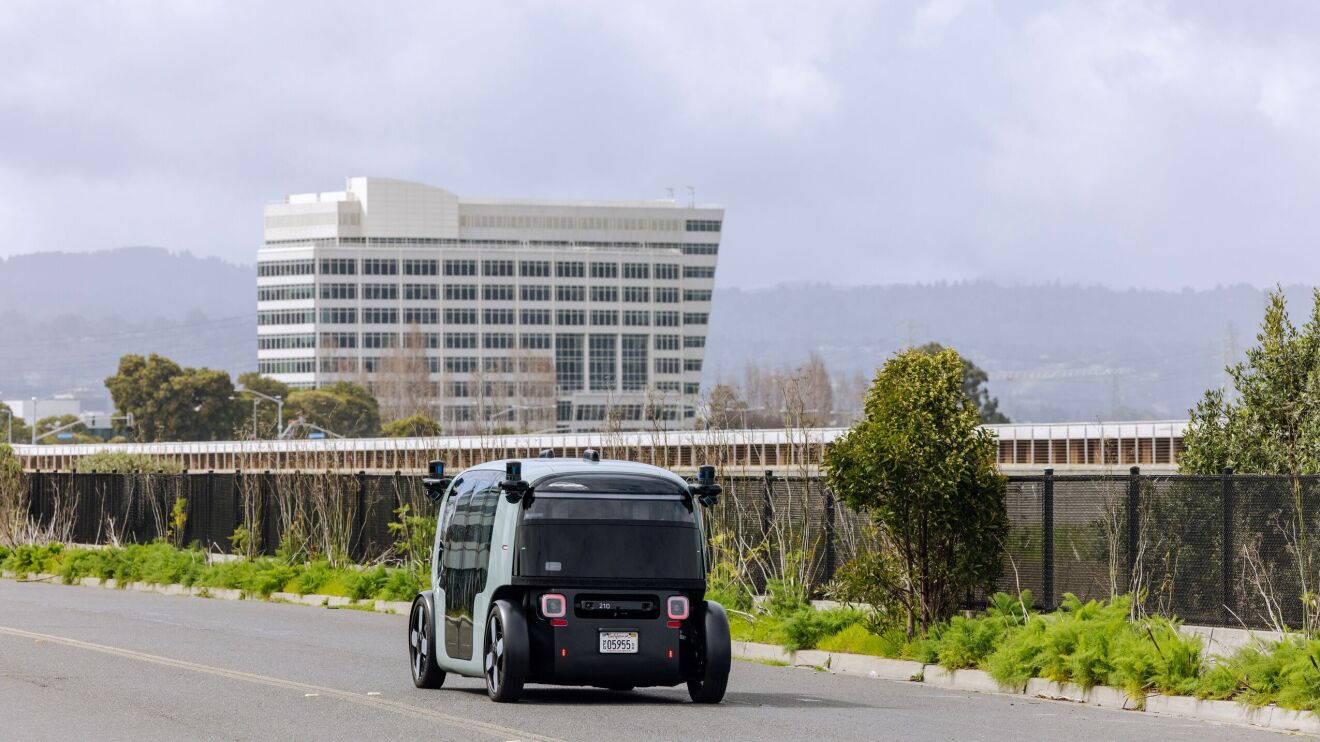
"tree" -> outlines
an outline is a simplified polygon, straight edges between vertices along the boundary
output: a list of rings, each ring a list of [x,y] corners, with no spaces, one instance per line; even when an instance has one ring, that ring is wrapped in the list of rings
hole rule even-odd
[[[285,413],[289,419],[300,419],[345,437],[369,437],[377,435],[380,429],[380,415],[377,401],[364,386],[345,381],[339,381],[329,386],[313,390],[295,390],[290,393]]]
[[[998,410],[998,399],[990,396],[986,385],[989,379],[988,373],[967,358],[963,358],[962,387],[964,392],[977,408],[980,421],[984,424],[998,424],[1009,423],[1010,419]],[[919,351],[935,355],[946,348],[940,343],[931,342],[918,348]]]
[[[49,444],[100,443],[102,439],[86,433],[85,426],[79,425],[79,418],[71,414],[44,417],[37,421],[36,428],[36,443]],[[61,428],[65,428],[59,433],[68,433],[69,437],[65,440],[49,434]]]
[[[382,436],[387,437],[432,437],[441,435],[441,428],[438,422],[424,415],[416,414],[409,417],[385,423],[382,427]]]
[[[1005,482],[996,469],[996,440],[980,423],[977,407],[963,391],[964,362],[952,348],[934,352],[912,349],[892,357],[879,371],[865,399],[864,417],[828,449],[823,463],[828,483],[848,505],[869,515],[878,535],[878,550],[864,555],[849,569],[868,575],[862,593],[847,599],[866,599],[903,616],[910,635],[918,625],[924,629],[952,615],[968,590],[992,588],[999,573],[1007,519],[1004,500]]]
[[[30,440],[31,432],[30,428],[24,420],[13,413],[12,409],[0,401],[0,443],[8,443],[8,437],[12,430],[12,440],[16,443],[23,443]],[[12,417],[12,428],[10,427],[11,415]]]
[[[436,397],[430,378],[430,361],[426,355],[425,337],[414,324],[401,338],[402,342],[381,358],[378,368],[370,377],[368,387],[378,402],[381,418],[386,421],[394,421],[417,416],[425,416],[431,409],[431,403]]]
[[[1227,466],[1243,473],[1298,476],[1320,472],[1320,368],[1320,291],[1315,292],[1311,318],[1300,330],[1290,321],[1282,288],[1271,292],[1256,346],[1247,351],[1245,360],[1227,368],[1236,395],[1230,400],[1222,389],[1209,389],[1191,412],[1191,420],[1183,438],[1184,450],[1179,456],[1180,470],[1196,474],[1218,474]]]
[[[708,408],[706,416],[700,423],[702,427],[716,430],[737,429],[745,427],[745,421],[747,409],[747,402],[739,397],[738,389],[734,385],[727,383],[719,383],[712,388],[707,403]]]
[[[183,368],[168,358],[154,354],[144,359],[141,355],[132,354],[121,357],[117,373],[105,380],[119,415],[132,413],[137,437],[145,441],[182,441],[221,440],[233,437],[244,416],[241,403],[230,399],[235,394],[233,383],[226,372],[204,368]]]

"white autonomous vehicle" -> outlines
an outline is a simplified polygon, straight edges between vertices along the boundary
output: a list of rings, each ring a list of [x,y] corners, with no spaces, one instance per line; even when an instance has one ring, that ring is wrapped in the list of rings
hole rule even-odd
[[[707,571],[705,510],[719,498],[713,467],[702,466],[695,485],[662,468],[630,462],[603,461],[589,449],[583,459],[555,459],[547,450],[538,459],[487,462],[470,468],[452,479],[445,477],[443,462],[433,461],[424,482],[432,498],[439,501],[438,528],[432,555],[431,589],[417,595],[410,614],[408,647],[415,686],[439,689],[448,673],[484,678],[489,697],[498,702],[518,701],[526,683],[590,686],[619,690],[686,683],[693,702],[718,704],[725,694],[732,655],[726,613],[718,603],[704,599]]]

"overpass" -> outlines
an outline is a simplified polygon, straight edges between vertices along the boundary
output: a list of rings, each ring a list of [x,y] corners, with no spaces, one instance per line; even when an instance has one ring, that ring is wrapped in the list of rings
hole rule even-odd
[[[444,458],[451,467],[465,467],[489,459],[534,457],[547,448],[560,457],[579,457],[588,447],[600,451],[603,457],[641,461],[681,471],[706,463],[738,470],[784,469],[815,470],[831,442],[846,432],[846,428],[648,431],[523,435],[483,435],[395,438],[48,445],[13,445],[26,471],[66,471],[76,469],[78,458],[103,451],[143,454],[179,465],[188,471],[281,470],[423,471],[429,458]],[[1146,473],[1174,472],[1187,421],[1154,421],[988,425],[998,439],[998,463],[1005,474],[1036,473],[1049,466],[1061,473],[1106,472],[1139,465]]]

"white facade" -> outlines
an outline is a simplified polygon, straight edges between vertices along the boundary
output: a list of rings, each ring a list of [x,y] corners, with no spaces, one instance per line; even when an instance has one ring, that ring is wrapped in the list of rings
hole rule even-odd
[[[260,372],[296,387],[313,388],[343,380],[380,384],[396,369],[424,364],[432,389],[434,415],[447,430],[500,428],[576,430],[691,427],[695,412],[724,209],[677,205],[673,200],[600,202],[461,198],[441,188],[392,179],[350,177],[345,191],[296,195],[265,208],[265,242],[258,255],[258,356]]]

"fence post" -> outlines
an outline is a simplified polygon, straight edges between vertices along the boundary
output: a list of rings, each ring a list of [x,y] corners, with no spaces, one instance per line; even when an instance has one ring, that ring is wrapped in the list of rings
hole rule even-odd
[[[836,568],[836,515],[835,496],[831,488],[825,487],[824,505],[825,509],[824,518],[825,543],[824,564],[824,581],[832,581]]]
[[[773,508],[772,504],[774,472],[767,468],[764,472],[764,500],[762,510],[762,525],[763,537],[768,541],[771,532],[773,520]]]
[[[1221,586],[1224,610],[1223,621],[1227,624],[1235,618],[1237,603],[1232,581],[1235,546],[1233,536],[1233,529],[1235,522],[1235,493],[1233,483],[1234,470],[1230,467],[1225,467],[1221,474],[1222,520]]]
[[[357,474],[358,489],[357,498],[357,511],[358,515],[356,532],[353,537],[355,545],[352,551],[354,552],[353,559],[358,562],[363,561],[365,548],[364,536],[367,519],[366,501],[367,497],[366,475],[364,470],[360,470]]]
[[[1128,589],[1131,593],[1134,589],[1133,582],[1136,574],[1138,545],[1140,530],[1139,516],[1140,470],[1138,466],[1131,466],[1130,471],[1126,504],[1127,516],[1127,545]]]
[[[1046,468],[1044,472],[1042,502],[1042,529],[1043,533],[1042,544],[1042,608],[1047,610],[1055,607],[1054,592],[1054,468]]]

